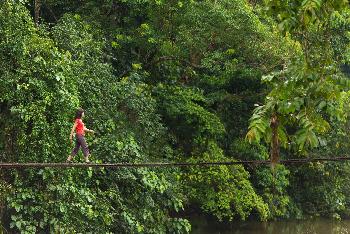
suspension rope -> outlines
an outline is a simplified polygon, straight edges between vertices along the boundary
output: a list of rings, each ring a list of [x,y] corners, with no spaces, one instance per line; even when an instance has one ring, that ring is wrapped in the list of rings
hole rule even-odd
[[[271,164],[271,160],[244,160],[242,161],[231,161],[209,162],[182,162],[174,163],[170,162],[138,163],[34,163],[10,163],[0,162],[0,168],[58,168],[87,168],[91,167],[96,168],[129,168],[152,167],[192,167],[196,166],[205,167],[211,166],[230,165],[264,165]],[[307,158],[303,159],[299,158],[282,160],[279,161],[279,164],[302,164],[312,162],[335,162],[346,161],[350,160],[350,157],[335,157],[333,158]]]

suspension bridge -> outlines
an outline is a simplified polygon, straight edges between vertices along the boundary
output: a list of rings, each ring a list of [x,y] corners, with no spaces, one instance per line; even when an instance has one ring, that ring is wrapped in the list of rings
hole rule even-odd
[[[153,167],[205,167],[225,165],[227,166],[232,165],[267,165],[271,164],[271,160],[243,160],[239,161],[199,162],[159,162],[137,163],[66,163],[68,162],[62,163],[36,162],[15,163],[13,162],[0,162],[0,169],[4,169],[29,168],[91,168],[130,168]],[[277,163],[286,165],[291,164],[303,164],[313,162],[336,162],[349,161],[350,157],[335,157],[333,158],[298,158],[281,160]]]

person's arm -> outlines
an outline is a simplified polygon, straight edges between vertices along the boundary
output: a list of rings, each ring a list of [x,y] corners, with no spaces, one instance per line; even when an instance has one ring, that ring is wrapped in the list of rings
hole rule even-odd
[[[72,128],[70,135],[70,141],[72,142],[74,132],[76,128],[77,124],[76,122],[75,122]]]
[[[91,133],[94,133],[94,131],[85,127],[84,126],[84,131]]]

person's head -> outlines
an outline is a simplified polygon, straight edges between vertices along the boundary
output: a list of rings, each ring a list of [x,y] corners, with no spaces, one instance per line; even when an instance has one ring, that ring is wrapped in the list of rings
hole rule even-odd
[[[78,108],[76,112],[75,119],[80,119],[84,117],[84,110],[82,108]]]

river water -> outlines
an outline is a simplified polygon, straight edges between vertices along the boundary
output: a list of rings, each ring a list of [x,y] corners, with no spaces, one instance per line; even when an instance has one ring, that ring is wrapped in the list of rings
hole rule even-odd
[[[192,234],[350,234],[350,220],[343,220],[339,221],[328,219],[321,219],[321,218],[309,220],[282,221],[264,222],[251,221],[241,222],[234,222],[227,224],[220,224],[208,221],[204,219],[197,219],[195,220],[191,220],[192,224]]]

